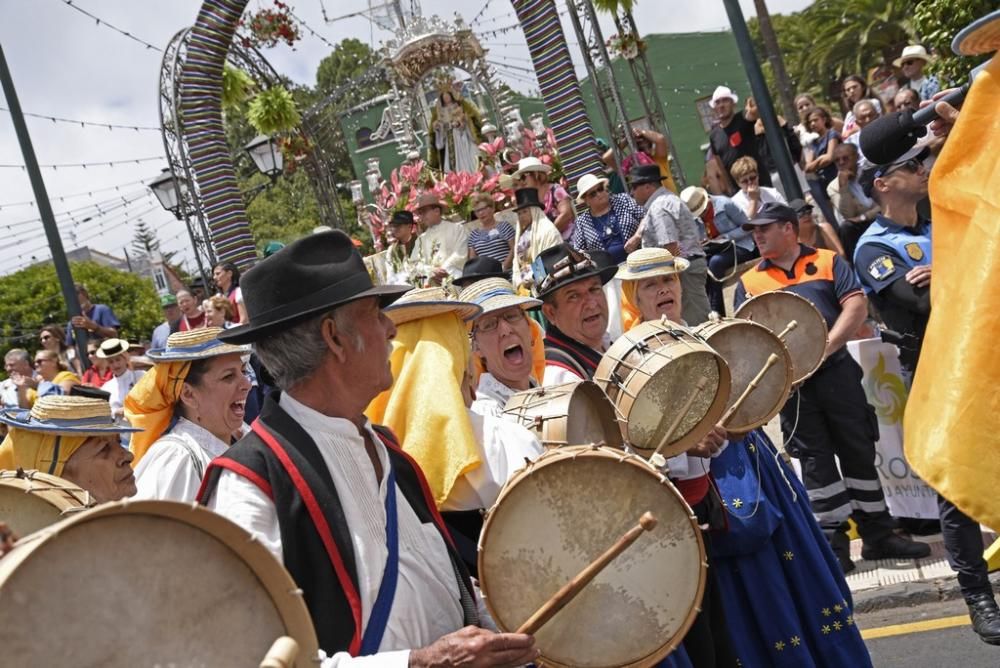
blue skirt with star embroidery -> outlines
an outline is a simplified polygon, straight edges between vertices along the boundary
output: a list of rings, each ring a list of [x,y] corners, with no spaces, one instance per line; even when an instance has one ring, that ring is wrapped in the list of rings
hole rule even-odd
[[[851,595],[836,558],[813,517],[806,491],[792,469],[776,456],[775,447],[760,428],[733,442],[711,463],[711,470],[727,509],[730,530],[713,535],[712,565],[721,591],[732,642],[743,668],[793,667],[798,668],[872,667],[870,656],[853,619]]]

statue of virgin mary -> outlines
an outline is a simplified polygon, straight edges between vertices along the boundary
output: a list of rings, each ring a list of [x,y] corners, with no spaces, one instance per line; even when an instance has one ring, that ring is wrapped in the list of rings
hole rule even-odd
[[[429,167],[446,172],[473,172],[479,169],[478,146],[482,141],[480,130],[481,124],[481,115],[475,105],[463,98],[450,87],[440,93],[432,111],[429,132]]]

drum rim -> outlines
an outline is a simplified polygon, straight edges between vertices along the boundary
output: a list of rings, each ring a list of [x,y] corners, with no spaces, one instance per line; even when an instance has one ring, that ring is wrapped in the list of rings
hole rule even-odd
[[[175,520],[206,533],[232,551],[248,568],[269,596],[285,629],[284,634],[296,640],[300,648],[295,666],[312,665],[320,648],[313,623],[301,590],[284,567],[264,545],[234,522],[200,505],[170,501],[124,499],[120,501],[102,503],[37,531],[18,541],[13,550],[3,557],[0,567],[0,587],[33,552],[65,532],[87,522],[107,517],[147,515]]]
[[[816,313],[817,320],[821,325],[824,340],[828,341],[829,331],[825,318],[813,302],[799,294],[784,290],[775,290],[756,295],[744,302],[734,313],[734,317],[749,320],[751,319],[740,316],[741,311],[745,312],[749,305],[756,300],[761,304],[766,298],[774,299],[773,295],[783,295],[777,299],[786,299],[790,297],[800,300]],[[800,378],[795,378],[793,369],[793,387],[799,386],[816,373],[828,357],[824,354],[809,372]]]
[[[627,463],[657,478],[662,486],[680,502],[682,508],[687,508],[687,519],[691,525],[698,551],[699,575],[695,593],[695,601],[673,636],[656,651],[625,664],[601,668],[635,668],[652,666],[674,652],[681,644],[699,612],[707,583],[707,554],[702,533],[694,513],[674,484],[665,476],[653,467],[641,456],[607,447],[578,445],[550,450],[512,475],[491,507],[486,512],[477,548],[477,565],[480,575],[480,586],[487,609],[501,631],[499,619],[484,585],[484,547],[488,529],[496,516],[494,511],[511,492],[519,481],[530,476],[535,469],[584,456],[595,456],[617,460],[621,463]],[[555,661],[542,654],[539,658],[543,665],[559,668],[576,668],[571,665]]]
[[[785,370],[786,368],[785,379],[781,396],[769,411],[765,419],[759,419],[746,425],[729,424],[726,429],[734,433],[745,433],[768,423],[779,413],[789,397],[794,380],[791,354],[786,344],[771,329],[760,323],[750,320],[735,317],[729,318],[727,317],[705,322],[695,328],[695,333],[702,338],[711,346],[711,336],[730,326],[742,326],[751,325],[762,330],[768,334],[778,343],[786,361]],[[704,334],[704,332],[714,326],[719,328],[710,334]],[[731,389],[730,399],[735,400],[734,393]],[[732,370],[730,366],[730,375],[732,378]],[[727,411],[729,404],[727,400]]]
[[[44,500],[58,509],[62,516],[68,511],[78,508],[86,510],[97,505],[98,501],[80,486],[64,478],[35,469],[23,470],[24,476],[20,475],[21,471],[9,470],[0,470],[0,487],[9,487],[30,495]],[[45,486],[32,489],[31,483],[40,483]]]

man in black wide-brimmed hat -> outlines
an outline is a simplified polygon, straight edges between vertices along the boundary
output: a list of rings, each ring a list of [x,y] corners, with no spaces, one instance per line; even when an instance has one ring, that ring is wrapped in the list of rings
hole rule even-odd
[[[374,286],[350,238],[340,232],[325,232],[295,242],[251,269],[241,282],[250,323],[228,330],[220,338],[228,342],[250,343],[280,390],[269,395],[252,431],[209,465],[198,500],[248,530],[281,560],[304,593],[322,651],[338,660],[380,653],[379,666],[451,666],[467,659],[478,665],[522,665],[536,658],[532,637],[522,634],[496,634],[482,629],[470,579],[435,508],[422,472],[387,429],[370,424],[363,413],[373,398],[393,384],[389,361],[395,327],[381,310],[407,290],[407,286]]]
[[[630,193],[645,210],[645,214],[636,233],[626,244],[626,249],[630,252],[640,246],[666,248],[673,255],[688,260],[689,268],[682,275],[683,300],[682,311],[685,321],[690,325],[695,326],[707,320],[710,308],[705,285],[707,277],[707,266],[706,255],[701,243],[702,235],[696,219],[678,195],[661,185],[664,178],[656,164],[634,166],[628,174]]]

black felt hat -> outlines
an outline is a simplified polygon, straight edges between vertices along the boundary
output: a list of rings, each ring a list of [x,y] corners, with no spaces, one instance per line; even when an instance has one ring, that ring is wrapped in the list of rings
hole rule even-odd
[[[628,182],[630,186],[636,186],[648,183],[660,183],[666,178],[661,172],[659,166],[655,164],[650,164],[646,165],[638,165],[634,166],[629,170],[628,177]]]
[[[540,209],[544,209],[543,205],[539,199],[537,188],[520,188],[515,191],[515,198],[516,202],[515,211],[531,207],[536,207]]]
[[[413,212],[406,210],[402,210],[400,211],[395,211],[388,222],[388,225],[411,225],[415,224],[415,218]]]
[[[602,284],[605,284],[617,274],[617,267],[610,254],[603,251],[579,251],[564,243],[544,250],[538,255],[532,265],[536,297],[542,298],[567,285],[577,281],[599,275]]]
[[[477,281],[489,278],[502,278],[510,280],[510,272],[505,272],[500,262],[492,258],[483,256],[478,256],[467,260],[463,268],[462,276],[452,282],[463,288]]]
[[[218,338],[228,343],[249,343],[287,329],[298,322],[354,300],[372,296],[378,297],[382,306],[386,306],[412,287],[396,285],[374,285],[362,258],[347,235],[338,230],[310,235],[298,240],[256,265],[241,278],[241,289],[250,323],[224,331]]]

